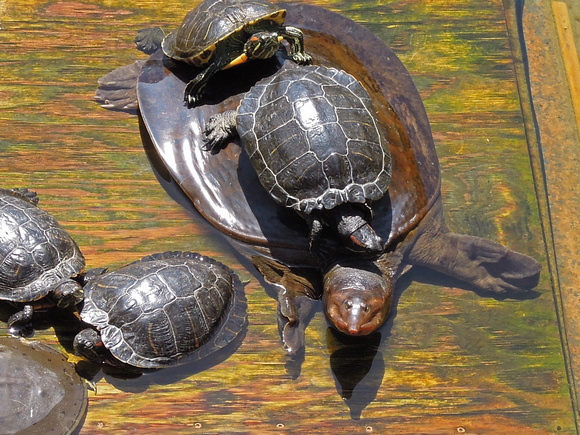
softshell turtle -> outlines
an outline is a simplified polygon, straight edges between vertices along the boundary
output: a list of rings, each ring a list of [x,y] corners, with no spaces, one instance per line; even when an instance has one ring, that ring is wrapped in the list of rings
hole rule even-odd
[[[374,254],[383,252],[383,244],[370,225],[371,215],[369,203],[379,199],[386,193],[391,177],[391,159],[388,145],[376,118],[375,110],[368,94],[355,78],[343,71],[322,66],[305,66],[294,68],[284,68],[278,73],[261,80],[246,94],[238,108],[211,117],[206,126],[206,149],[215,151],[238,135],[263,186],[277,203],[295,210],[310,223],[311,243],[315,245],[325,223],[333,229],[347,248],[353,251]]]
[[[196,253],[175,251],[153,254],[125,266],[115,271],[106,272],[89,281],[85,288],[85,300],[81,315],[82,320],[92,327],[83,330],[76,335],[73,345],[77,354],[95,362],[115,364],[121,363],[144,369],[160,368],[200,359],[232,342],[243,328],[246,321],[246,302],[243,286],[236,274],[220,262]]]
[[[373,261],[337,248],[327,262],[322,263],[309,252],[309,231],[304,222],[287,213],[287,209],[275,203],[261,185],[245,153],[237,146],[228,146],[215,156],[203,151],[204,127],[211,115],[237,108],[244,93],[260,79],[284,68],[284,59],[279,55],[258,71],[247,64],[243,73],[224,78],[221,84],[222,102],[189,110],[175,106],[172,99],[183,91],[185,84],[180,71],[167,69],[161,56],[154,55],[142,65],[137,88],[144,144],[151,143],[172,177],[190,198],[195,207],[211,224],[228,237],[233,246],[251,260],[258,269],[279,291],[279,310],[284,324],[282,333],[288,350],[295,353],[303,343],[301,317],[296,307],[303,294],[323,298],[326,315],[338,330],[351,335],[368,334],[383,323],[389,313],[393,286],[397,279],[413,265],[424,266],[467,282],[476,290],[495,294],[527,291],[537,285],[541,266],[534,259],[510,250],[498,243],[471,236],[452,233],[444,222],[440,186],[440,170],[427,115],[420,96],[408,72],[394,53],[377,37],[363,27],[340,15],[315,6],[285,4],[293,24],[303,30],[315,64],[342,69],[356,77],[370,94],[381,126],[391,148],[392,162],[392,178],[387,194],[373,204],[373,228],[385,242],[384,252]],[[124,71],[120,70],[102,81],[100,100],[111,102],[106,91]],[[126,94],[131,95],[135,90],[127,87]],[[117,86],[115,100],[121,92]]]
[[[38,199],[35,192],[24,189],[7,190],[0,188],[0,300],[18,303],[25,303],[23,309],[9,317],[8,325],[14,331],[26,333],[32,317],[35,302],[47,297],[49,304],[65,307],[74,306],[82,300],[83,295],[81,286],[75,279],[85,266],[85,260],[77,244],[62,226],[48,213],[37,207]]]
[[[0,430],[2,434],[33,433],[39,434],[48,433],[71,434],[83,424],[88,404],[87,390],[84,382],[76,372],[74,366],[60,353],[48,346],[40,343],[17,338],[1,337],[0,342],[0,406]]]
[[[204,69],[187,84],[184,94],[184,100],[190,107],[201,101],[201,93],[211,76],[222,69],[226,69],[252,59],[263,59],[271,57],[279,48],[280,43],[284,38],[288,41],[292,58],[299,63],[308,63],[311,57],[304,52],[302,32],[296,28],[283,25],[286,17],[286,10],[263,0],[205,0],[187,14],[178,28],[165,37],[158,28],[145,29],[137,35],[136,42],[141,49],[151,50],[161,42],[162,50],[169,58]]]

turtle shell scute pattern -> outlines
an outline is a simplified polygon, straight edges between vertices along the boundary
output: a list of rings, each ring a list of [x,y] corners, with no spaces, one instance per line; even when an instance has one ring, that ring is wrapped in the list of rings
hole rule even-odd
[[[85,267],[85,260],[77,244],[60,224],[49,214],[32,203],[4,191],[0,191],[0,299],[15,302],[28,302],[37,300],[47,295],[63,281],[78,274]]]
[[[206,0],[194,9],[187,13],[180,26],[166,37],[161,45],[166,55],[175,59],[189,62],[196,66],[200,66],[208,63],[212,57],[218,43],[247,26],[263,20],[271,20],[279,25],[283,24],[287,12],[266,1],[256,0]]]
[[[319,66],[309,66],[298,68],[288,68],[259,82],[247,93],[238,109],[237,118],[238,133],[262,184],[279,204],[310,214],[315,209],[331,209],[343,203],[363,203],[381,198],[387,190],[391,175],[391,159],[388,144],[379,125],[369,95],[355,78],[343,71]]]
[[[168,252],[147,257],[114,271],[103,274],[85,287],[85,305],[81,313],[82,320],[100,330],[102,341],[114,357],[124,363],[141,368],[157,368],[177,364],[184,357],[211,341],[212,349],[204,349],[207,354],[232,341],[245,323],[245,298],[243,294],[243,287],[234,272],[221,263],[198,254],[187,252]]]

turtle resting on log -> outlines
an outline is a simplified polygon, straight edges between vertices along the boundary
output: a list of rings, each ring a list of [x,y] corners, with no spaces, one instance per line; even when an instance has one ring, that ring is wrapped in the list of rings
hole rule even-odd
[[[309,63],[311,59],[304,51],[302,32],[297,28],[283,25],[287,11],[264,0],[205,0],[187,14],[178,28],[166,36],[160,28],[156,27],[139,32],[136,39],[137,47],[144,51],[155,51],[160,44],[163,51],[169,58],[203,69],[187,84],[184,94],[184,100],[190,108],[200,103],[202,91],[211,77],[217,72],[240,64],[252,59],[265,59],[273,56],[284,38],[288,41],[292,58],[299,63]]]
[[[83,299],[82,282],[79,275],[85,265],[85,260],[77,244],[63,227],[49,213],[37,207],[38,199],[36,193],[25,189],[0,189],[0,299],[21,305],[22,309],[11,316],[7,323],[12,333],[16,335],[28,335],[32,333],[31,325],[34,308],[56,306],[63,308],[76,306]]]
[[[391,159],[388,145],[378,124],[369,95],[356,79],[343,71],[325,67],[304,66],[293,68],[284,68],[279,73],[261,80],[246,94],[237,110],[231,110],[211,117],[206,127],[207,141],[204,148],[215,151],[238,135],[263,186],[277,203],[295,210],[309,222],[311,244],[316,255],[325,255],[315,249],[325,222],[334,230],[346,247],[355,252],[378,254],[383,252],[383,242],[369,224],[372,215],[369,203],[382,197],[387,190],[391,175]]]
[[[156,166],[171,175],[203,217],[227,237],[231,244],[249,259],[278,292],[279,321],[284,344],[291,354],[303,347],[307,317],[302,310],[310,297],[323,299],[324,310],[331,323],[341,332],[351,335],[368,334],[383,324],[390,310],[393,287],[399,277],[415,265],[430,268],[470,284],[475,290],[492,294],[512,295],[528,291],[537,285],[541,267],[537,261],[489,240],[453,233],[444,222],[440,183],[440,170],[427,115],[420,96],[409,74],[392,50],[370,31],[340,15],[315,6],[285,4],[294,25],[301,28],[315,64],[346,71],[359,81],[371,96],[379,124],[390,148],[392,161],[392,177],[387,193],[372,204],[374,229],[384,242],[383,250],[376,259],[354,254],[340,245],[326,251],[333,253],[324,262],[310,252],[310,232],[304,221],[274,201],[261,184],[245,152],[238,146],[227,146],[214,156],[203,150],[205,125],[213,115],[237,108],[246,92],[261,79],[296,66],[279,53],[256,68],[250,63],[240,67],[234,75],[224,70],[219,86],[208,86],[205,91],[214,93],[215,103],[188,110],[175,103],[175,97],[182,93],[188,80],[187,73],[176,67],[168,68],[161,54],[155,54],[141,66],[138,78],[137,95],[144,145],[154,148],[160,159]],[[102,78],[96,98],[115,109],[113,101],[125,101],[121,95],[136,95],[123,67]],[[323,232],[321,242],[332,244],[332,236]]]
[[[220,262],[195,253],[175,251],[150,255],[114,271],[105,272],[90,279],[85,286],[85,299],[80,318],[90,326],[76,335],[73,344],[76,353],[92,362],[121,366],[127,365],[141,369],[155,369],[198,360],[224,347],[235,339],[246,324],[246,300],[243,286],[236,274]]]

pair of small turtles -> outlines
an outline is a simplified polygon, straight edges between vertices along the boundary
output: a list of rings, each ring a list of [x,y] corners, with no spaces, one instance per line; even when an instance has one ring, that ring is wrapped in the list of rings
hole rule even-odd
[[[169,252],[150,255],[115,271],[107,272],[97,269],[84,272],[85,260],[75,241],[50,214],[37,207],[38,198],[35,193],[25,189],[15,190],[0,190],[0,299],[24,305],[23,309],[9,318],[8,325],[13,332],[24,336],[29,332],[34,307],[55,304],[64,308],[84,303],[80,316],[84,322],[92,326],[78,333],[74,341],[75,351],[93,361],[115,364],[122,363],[141,368],[156,368],[177,364],[187,355],[187,362],[199,359],[223,347],[234,340],[245,324],[246,303],[242,285],[236,274],[224,265],[212,259],[190,252]]]
[[[390,150],[381,130],[369,95],[355,78],[345,72],[332,68],[308,67],[288,69],[258,82],[246,95],[238,108],[209,119],[206,127],[207,141],[204,148],[215,152],[238,134],[263,186],[278,203],[295,210],[309,222],[313,251],[324,259],[325,253],[319,243],[324,224],[334,229],[343,244],[354,251],[371,254],[381,254],[384,242],[371,227],[372,211],[368,204],[381,198],[387,190],[391,176]],[[165,37],[161,28],[143,29],[136,37],[137,47],[146,52],[153,52],[160,48],[169,58],[197,66],[208,65],[185,87],[185,101],[191,106],[200,100],[200,92],[214,73],[249,60],[271,58],[278,50],[282,37],[290,41],[289,55],[297,63],[309,63],[312,57],[304,52],[302,31],[292,26],[283,26],[287,11],[264,1],[206,0],[186,15],[178,28]]]
[[[444,222],[440,186],[440,171],[425,109],[409,74],[392,50],[368,30],[340,15],[315,6],[288,4],[286,8],[292,24],[308,34],[309,52],[321,67],[297,67],[278,54],[267,64],[245,68],[244,72],[219,84],[227,98],[190,109],[176,103],[183,94],[188,79],[181,66],[168,64],[162,55],[155,53],[149,60],[114,70],[100,80],[96,98],[107,108],[124,110],[138,105],[143,124],[142,136],[145,143],[151,142],[169,173],[203,216],[229,239],[278,290],[279,312],[286,321],[282,334],[289,351],[299,350],[291,342],[303,346],[303,338],[296,343],[291,337],[305,320],[301,307],[304,295],[323,298],[326,315],[338,330],[351,335],[367,334],[379,327],[389,314],[393,287],[397,279],[413,265],[427,267],[469,283],[479,291],[499,294],[526,291],[537,285],[541,265],[531,258],[484,239],[452,233]],[[289,87],[292,82],[306,83],[306,76],[317,70],[331,72],[343,70],[357,77],[371,96],[376,112],[379,134],[384,134],[391,156],[392,178],[386,193],[372,204],[374,230],[384,242],[377,257],[354,255],[341,244],[333,250],[332,262],[323,263],[310,251],[311,237],[300,218],[288,215],[286,205],[279,205],[262,186],[251,160],[235,146],[227,146],[215,155],[200,151],[208,143],[204,132],[208,124],[216,123],[218,136],[233,137],[233,114],[214,116],[238,106],[235,131],[246,141],[262,141],[257,129],[269,126],[263,131],[288,139],[284,125],[295,125],[302,114],[313,113],[310,122],[324,132],[326,124],[313,99],[306,97],[301,104],[313,108],[294,116],[289,101],[299,102],[298,93]],[[354,86],[349,79],[334,87],[338,94],[348,94]],[[252,80],[247,90],[242,82],[252,74],[265,80],[248,91],[258,80]],[[258,112],[267,102],[284,108],[280,111]],[[337,165],[333,175],[343,177],[349,168]],[[260,119],[260,125],[245,126],[246,118]],[[330,78],[323,74],[323,78],[307,82],[317,86]],[[267,100],[274,94],[284,95],[287,100]],[[336,110],[341,105],[334,101],[325,106]],[[293,78],[286,83],[275,78],[287,75]],[[219,87],[209,83],[205,91],[216,91]],[[357,128],[356,123],[350,123],[347,134]],[[277,118],[268,121],[266,113],[274,113]],[[308,168],[299,165],[297,169],[304,173]],[[349,77],[340,72],[335,77]],[[252,104],[252,109],[241,109]]]

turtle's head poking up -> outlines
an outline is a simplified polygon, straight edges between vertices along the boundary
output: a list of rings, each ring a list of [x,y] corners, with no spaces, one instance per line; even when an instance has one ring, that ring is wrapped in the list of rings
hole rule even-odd
[[[390,311],[392,296],[392,290],[391,279],[383,274],[376,268],[363,268],[359,265],[346,266],[341,264],[337,264],[331,268],[324,278],[324,286],[323,301],[326,314],[331,323],[341,332],[348,335],[366,335],[378,329],[385,321]]]

